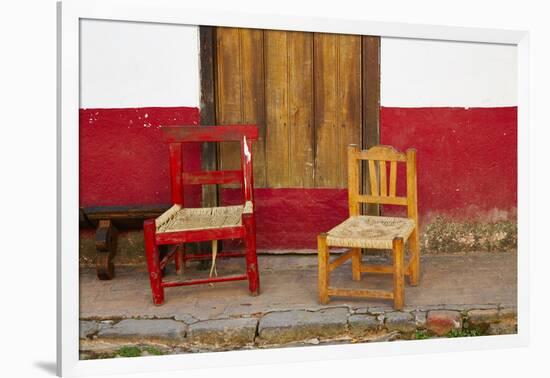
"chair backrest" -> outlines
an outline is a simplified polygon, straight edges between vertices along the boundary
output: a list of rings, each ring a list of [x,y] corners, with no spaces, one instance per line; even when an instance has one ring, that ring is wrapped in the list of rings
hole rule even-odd
[[[349,145],[348,150],[348,195],[350,216],[360,215],[360,203],[399,205],[407,207],[407,215],[418,223],[417,198],[416,155],[416,149],[409,149],[404,153],[398,151],[390,146],[378,145],[366,150],[361,150],[355,145]],[[398,163],[406,163],[406,196],[397,196],[397,169]],[[368,178],[370,185],[370,193],[360,194],[359,182],[361,161],[366,161],[368,165]],[[389,181],[386,173],[389,162]]]
[[[192,126],[166,126],[161,128],[165,142],[169,143],[170,155],[170,170],[172,202],[180,205],[184,205],[183,190],[183,185],[199,185],[240,183],[242,186],[244,201],[253,201],[252,149],[250,141],[258,139],[258,128],[254,125]],[[225,142],[227,141],[240,142],[241,160],[241,170],[226,170],[206,171],[184,172],[182,168],[182,143],[203,142]]]

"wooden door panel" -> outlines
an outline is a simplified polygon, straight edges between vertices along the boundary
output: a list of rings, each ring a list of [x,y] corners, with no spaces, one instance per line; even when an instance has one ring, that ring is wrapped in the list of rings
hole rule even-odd
[[[269,187],[313,187],[314,157],[313,142],[313,97],[312,34],[297,32],[265,31],[266,97],[266,114],[267,136],[266,152],[267,156],[267,182]]]
[[[352,143],[361,145],[361,37],[357,36],[329,34],[315,34],[314,41],[314,81],[316,148],[315,187],[336,187],[345,188],[347,184],[347,146]]]
[[[259,187],[265,186],[265,123],[263,49],[263,31],[255,29],[225,28],[217,28],[216,60],[217,74],[216,81],[217,103],[217,123],[221,125],[228,124],[258,124],[260,138],[253,144],[254,170],[255,185]],[[220,169],[240,169],[240,146],[236,143],[220,143],[219,158]]]
[[[364,135],[369,137],[369,144],[374,143],[378,133],[365,133],[364,128],[378,127],[378,115],[362,118],[366,104],[373,111],[378,112],[379,86],[368,92],[369,98],[365,100],[365,86],[379,74],[379,70],[369,70],[370,80],[364,78],[365,64],[364,57],[367,56],[370,62],[377,58],[364,52],[366,45],[371,52],[374,45],[379,51],[379,37],[365,41],[365,37],[348,35],[231,28],[216,28],[216,105],[217,124],[256,123],[260,128],[260,140],[254,146],[254,172],[256,187],[343,188],[347,187],[347,146],[352,143],[365,147]],[[237,147],[222,145],[219,152],[220,169],[238,169],[239,154]]]

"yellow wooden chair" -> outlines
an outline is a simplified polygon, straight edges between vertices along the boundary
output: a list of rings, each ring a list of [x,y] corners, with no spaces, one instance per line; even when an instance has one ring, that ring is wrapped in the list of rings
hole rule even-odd
[[[393,299],[395,309],[402,309],[404,304],[404,276],[409,276],[409,283],[414,286],[418,284],[420,259],[418,227],[416,168],[416,150],[410,149],[405,153],[398,152],[391,146],[375,146],[367,150],[360,150],[355,144],[348,147],[348,196],[350,217],[329,231],[318,236],[318,286],[320,303],[327,304],[330,296],[364,297]],[[362,273],[384,273],[393,274],[393,290],[375,290],[338,288],[330,286],[329,274],[348,259],[352,259],[352,279],[359,282]],[[360,214],[360,203],[399,205],[407,206],[407,217],[364,216]],[[393,265],[373,265],[361,264],[361,248],[392,249]],[[396,195],[397,163],[406,163],[407,192],[405,197]],[[367,160],[370,183],[370,194],[360,194],[359,185],[359,174],[361,160]],[[329,247],[347,247],[351,249],[333,261],[329,261]],[[409,244],[410,256],[408,263],[404,263],[404,245],[407,240]],[[388,161],[390,168],[388,189],[387,168]]]

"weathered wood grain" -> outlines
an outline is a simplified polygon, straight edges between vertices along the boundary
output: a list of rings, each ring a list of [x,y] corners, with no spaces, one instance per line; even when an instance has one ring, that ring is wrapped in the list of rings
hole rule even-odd
[[[367,149],[376,145],[380,144],[380,132],[379,128],[380,106],[380,37],[376,36],[362,36],[362,107],[363,111],[362,130],[362,149]],[[378,204],[364,204],[364,214],[375,215],[380,215],[380,209]],[[363,180],[363,193],[370,193],[370,182],[367,180]],[[363,165],[362,173],[364,178],[368,175],[366,165]]]
[[[216,34],[216,63],[217,123],[221,125],[228,124],[254,124],[258,125],[259,137],[258,142],[253,145],[253,153],[255,157],[254,172],[256,185],[260,187],[265,186],[266,177],[265,158],[265,107],[263,43],[263,31],[258,29],[218,28]],[[240,165],[240,152],[239,145],[234,143],[221,143],[219,149],[219,165],[222,170],[231,169],[237,169]]]
[[[362,111],[361,106],[361,48],[360,37],[356,36],[315,33],[314,38],[314,63],[316,148],[315,183],[316,187],[347,187],[347,170],[345,169],[347,160],[347,145],[353,143],[361,144]]]
[[[268,187],[312,187],[314,183],[313,125],[313,37],[311,33],[276,31],[270,31],[264,32],[266,75],[266,107],[267,145],[266,144],[268,183]]]

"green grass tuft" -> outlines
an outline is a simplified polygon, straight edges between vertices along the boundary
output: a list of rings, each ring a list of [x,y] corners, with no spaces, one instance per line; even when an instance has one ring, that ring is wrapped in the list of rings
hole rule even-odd
[[[454,329],[446,335],[451,338],[458,337],[466,337],[481,336],[482,334],[478,330],[472,329],[471,330],[467,329],[463,329],[457,330],[459,329]]]
[[[164,353],[164,352],[157,348],[153,346],[149,346],[145,348],[145,350],[148,354],[153,355],[163,355]]]
[[[118,355],[124,357],[137,357],[141,355],[141,351],[138,347],[132,346],[124,346],[120,348],[119,348],[117,352]]]
[[[418,340],[427,339],[429,338],[428,332],[425,330],[416,330],[414,334],[414,339]]]

